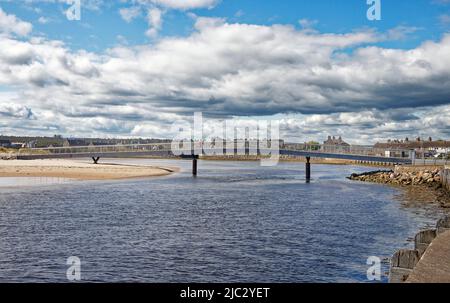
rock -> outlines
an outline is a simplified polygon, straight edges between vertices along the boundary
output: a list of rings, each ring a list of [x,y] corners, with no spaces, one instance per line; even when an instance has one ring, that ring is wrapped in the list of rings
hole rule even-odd
[[[438,187],[442,187],[440,173],[440,169],[429,170],[431,169],[423,170],[407,171],[410,169],[407,167],[406,169],[402,169],[396,168],[394,171],[390,170],[389,171],[383,170],[368,172],[361,174],[352,174],[348,179],[356,180],[364,182],[369,182],[385,184],[389,184],[401,186],[419,186]]]
[[[433,176],[429,173],[427,172],[425,172],[422,176],[423,179],[426,180],[427,180],[431,177]]]

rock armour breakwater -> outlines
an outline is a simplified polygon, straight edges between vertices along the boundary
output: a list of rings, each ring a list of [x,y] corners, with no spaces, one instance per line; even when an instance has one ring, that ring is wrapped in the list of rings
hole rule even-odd
[[[432,187],[440,188],[442,185],[442,181],[440,171],[438,168],[433,170],[407,171],[395,171],[391,170],[385,171],[379,171],[369,172],[361,174],[352,174],[349,179],[353,180],[378,183],[409,186],[407,185],[426,185]]]
[[[434,193],[430,195],[435,202],[439,203],[442,208],[450,208],[449,172],[449,169],[410,167],[396,167],[395,170],[389,170],[375,171],[358,174],[353,174],[348,178],[351,180],[384,184],[388,185],[404,187],[413,187],[416,189],[424,188],[423,193],[429,194],[430,190]]]

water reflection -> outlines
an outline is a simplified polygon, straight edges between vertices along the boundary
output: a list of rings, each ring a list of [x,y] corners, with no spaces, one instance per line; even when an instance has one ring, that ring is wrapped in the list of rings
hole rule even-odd
[[[0,188],[26,187],[45,186],[55,185],[62,184],[66,184],[74,182],[74,180],[65,178],[47,177],[0,177]]]

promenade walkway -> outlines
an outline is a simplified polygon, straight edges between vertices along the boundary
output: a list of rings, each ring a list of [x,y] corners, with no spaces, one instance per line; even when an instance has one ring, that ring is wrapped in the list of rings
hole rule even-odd
[[[435,238],[427,249],[409,277],[406,282],[409,283],[450,283],[450,231],[446,231]]]

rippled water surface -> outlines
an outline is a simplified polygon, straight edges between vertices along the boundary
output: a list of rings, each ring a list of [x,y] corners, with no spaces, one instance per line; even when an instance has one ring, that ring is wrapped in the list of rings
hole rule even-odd
[[[67,257],[78,256],[82,262],[82,277],[83,281],[196,282],[329,282],[366,281],[366,261],[369,256],[389,257],[395,250],[411,245],[407,240],[421,228],[433,224],[440,214],[433,206],[427,208],[408,206],[400,200],[406,198],[396,189],[380,185],[353,182],[344,178],[353,172],[364,172],[367,168],[347,166],[313,165],[313,183],[305,184],[303,163],[283,163],[276,167],[260,167],[258,162],[215,162],[199,161],[199,177],[191,178],[188,161],[119,160],[123,163],[165,164],[184,168],[181,173],[164,178],[88,182],[78,181],[46,182],[14,185],[15,181],[0,181],[0,282],[66,281]]]

